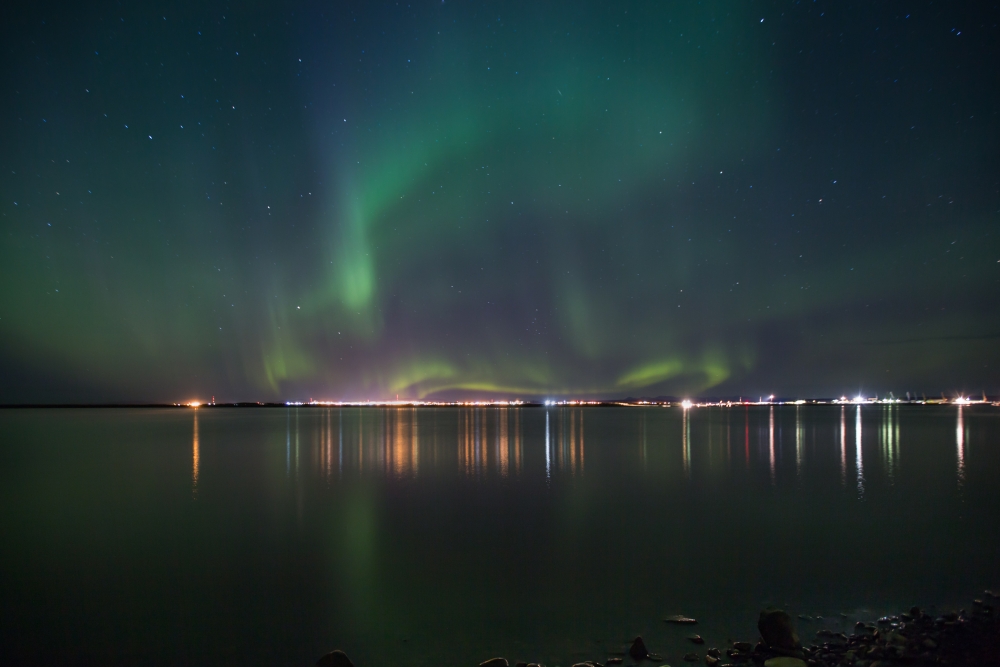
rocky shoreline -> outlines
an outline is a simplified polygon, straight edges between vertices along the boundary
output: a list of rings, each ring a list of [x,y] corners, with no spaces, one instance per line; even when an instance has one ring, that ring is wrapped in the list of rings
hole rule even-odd
[[[915,607],[897,615],[856,622],[851,634],[824,629],[818,630],[811,641],[801,642],[791,617],[781,609],[764,609],[758,619],[759,639],[755,642],[730,640],[728,646],[707,648],[688,652],[682,658],[688,664],[703,663],[711,667],[763,666],[768,667],[888,667],[892,665],[939,665],[951,667],[976,667],[1000,664],[1000,630],[995,607],[1000,596],[986,590],[982,597],[973,601],[970,612],[964,609],[935,616]],[[600,660],[578,662],[571,667],[609,667],[625,663],[625,655],[636,665],[669,667],[658,655],[649,651],[641,637],[636,637],[623,655]],[[340,650],[325,655],[316,663],[317,667],[355,667],[350,659]],[[506,657],[495,657],[480,663],[479,667],[511,667]],[[696,625],[698,620],[683,616],[670,616],[664,622],[682,625]],[[698,634],[686,638],[692,645],[701,646],[706,643]],[[514,667],[546,667],[540,663],[514,662]],[[808,622],[815,619],[803,616],[799,619]]]

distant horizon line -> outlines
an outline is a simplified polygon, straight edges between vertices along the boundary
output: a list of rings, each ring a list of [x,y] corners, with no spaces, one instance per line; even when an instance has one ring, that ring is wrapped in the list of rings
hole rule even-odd
[[[710,407],[832,405],[988,405],[1000,408],[1000,396],[989,396],[982,392],[980,399],[962,395],[950,398],[944,396],[931,398],[925,396],[904,398],[869,396],[804,398],[768,396],[753,400],[742,397],[681,398],[670,396],[663,396],[651,398],[595,399],[503,400],[382,400],[344,401],[322,400],[298,401],[233,401],[223,402],[194,400],[182,402],[165,402],[51,403],[0,403],[0,409],[81,408],[224,408],[357,407],[457,407],[678,407],[687,408]]]

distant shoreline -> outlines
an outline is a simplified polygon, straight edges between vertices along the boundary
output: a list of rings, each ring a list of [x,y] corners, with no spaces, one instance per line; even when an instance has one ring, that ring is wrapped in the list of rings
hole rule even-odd
[[[275,402],[177,403],[16,403],[0,404],[0,409],[142,409],[243,408],[460,408],[493,407],[538,408],[565,407],[573,408],[592,407],[646,407],[711,408],[798,406],[881,406],[885,405],[926,406],[964,406],[985,405],[1000,408],[1000,397],[991,396],[980,399],[957,398],[953,399],[846,399],[786,399],[766,401],[746,401],[722,399],[713,399],[694,401],[671,399],[576,400],[544,401],[343,401]]]

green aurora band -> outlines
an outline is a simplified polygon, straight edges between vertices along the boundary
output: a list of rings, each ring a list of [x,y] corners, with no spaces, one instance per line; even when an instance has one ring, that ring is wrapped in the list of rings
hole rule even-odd
[[[167,11],[138,5],[93,16],[19,15],[5,30],[21,50],[5,55],[8,75],[0,184],[0,361],[7,377],[3,400],[240,400],[591,396],[769,393],[836,394],[858,388],[874,391],[998,390],[998,176],[997,85],[970,85],[974,74],[953,70],[976,51],[948,51],[949,61],[934,63],[920,44],[950,49],[931,18],[909,29],[892,13],[827,6],[705,2],[543,6],[435,4],[237,9],[188,3]]]

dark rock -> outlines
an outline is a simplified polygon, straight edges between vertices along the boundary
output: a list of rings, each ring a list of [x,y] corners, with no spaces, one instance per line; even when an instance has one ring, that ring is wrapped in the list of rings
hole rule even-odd
[[[719,662],[719,658],[711,655],[706,655],[705,660],[706,664],[713,667]]]
[[[703,638],[698,634],[687,637],[688,640],[695,644],[701,645],[705,643]]]
[[[866,627],[865,623],[862,621],[858,621],[855,625],[855,630],[864,630]]]
[[[790,616],[786,612],[776,609],[766,609],[759,614],[758,629],[766,645],[771,648],[778,648],[792,650],[799,648],[799,639],[794,630]]]
[[[515,667],[528,667],[528,663],[521,661],[516,663],[515,662]]]
[[[919,618],[922,616],[922,612],[920,608],[914,605],[909,612],[910,616],[914,618]]]
[[[738,651],[745,652],[750,652],[754,646],[749,642],[734,642],[732,647]]]
[[[807,663],[802,659],[795,657],[776,657],[768,659],[764,663],[764,667],[807,667]]]
[[[354,667],[354,665],[342,650],[335,650],[321,657],[316,663],[316,667]]]
[[[613,665],[622,664],[623,660],[623,659],[618,657],[614,657],[608,659],[605,664],[608,665]]]
[[[630,656],[637,662],[645,659],[650,655],[641,637],[640,636],[635,638],[635,639],[630,647],[628,652]]]
[[[486,660],[479,664],[479,667],[508,667],[508,661],[504,658],[500,657],[496,657]]]
[[[673,615],[663,619],[664,621],[669,623],[690,625],[697,624],[697,620],[693,618],[688,617],[681,615]]]
[[[683,660],[690,662],[698,662],[700,659],[698,654],[692,652],[684,655]]]
[[[721,658],[721,651],[717,648],[709,648],[707,651],[707,655],[717,658]]]

